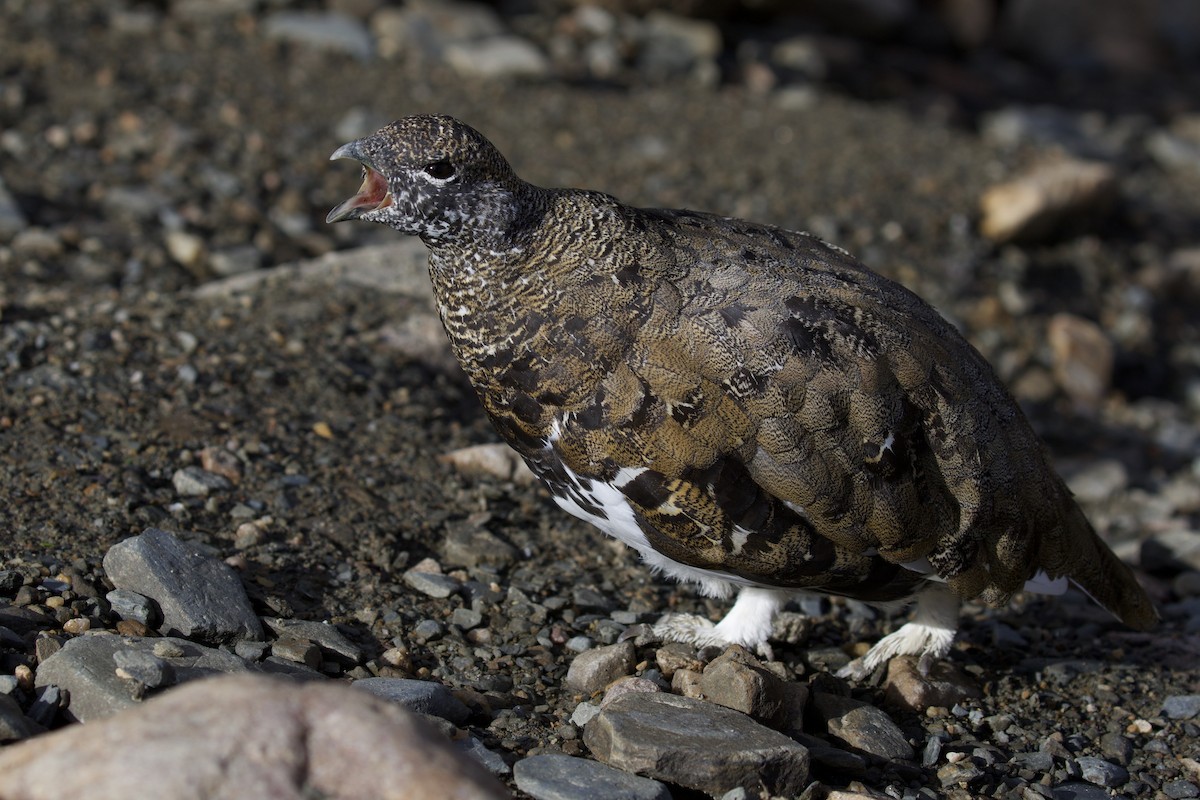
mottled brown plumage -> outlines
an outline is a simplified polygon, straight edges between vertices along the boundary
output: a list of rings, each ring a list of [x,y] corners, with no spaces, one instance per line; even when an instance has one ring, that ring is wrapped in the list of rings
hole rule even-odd
[[[360,217],[420,236],[431,251],[430,268],[439,310],[455,353],[501,435],[524,457],[564,507],[639,549],[652,565],[722,595],[732,586],[748,587],[752,598],[709,635],[692,623],[665,629],[686,638],[761,644],[786,590],[818,590],[875,602],[932,597],[918,626],[876,652],[868,668],[901,651],[941,656],[949,646],[959,597],[1001,605],[1030,581],[1068,578],[1133,627],[1148,628],[1158,616],[1130,572],[1097,537],[1055,472],[1017,405],[979,354],[925,302],[838,249],[807,234],[689,211],[636,209],[598,192],[538,188],[520,180],[495,148],[476,131],[448,117],[407,117],[334,153],[364,164],[363,190],[329,214],[331,221]]]

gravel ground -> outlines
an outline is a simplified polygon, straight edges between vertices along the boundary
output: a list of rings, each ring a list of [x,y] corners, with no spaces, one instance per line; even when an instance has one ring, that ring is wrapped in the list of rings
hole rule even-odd
[[[659,64],[601,84],[554,72],[534,77],[468,77],[431,53],[355,54],[354,40],[320,46],[279,35],[270,15],[237,12],[238,4],[157,4],[0,1],[0,576],[0,603],[51,620],[2,637],[1,673],[20,677],[76,634],[117,625],[101,560],[112,545],[147,528],[169,529],[236,566],[258,615],[334,622],[362,651],[361,664],[313,662],[332,677],[402,676],[441,681],[469,703],[468,732],[508,765],[536,753],[589,753],[573,714],[588,697],[565,682],[575,654],[626,640],[636,643],[631,673],[663,680],[663,660],[640,626],[669,609],[719,615],[720,606],[654,580],[625,549],[556,510],[543,492],[519,479],[463,474],[438,456],[496,439],[434,325],[410,247],[390,251],[397,275],[345,278],[342,251],[397,241],[378,225],[323,225],[324,213],[353,190],[358,176],[325,160],[337,145],[409,112],[453,113],[486,133],[529,181],[603,189],[635,204],[697,207],[815,231],[920,292],[961,325],[1021,399],[1098,528],[1135,566],[1166,614],[1157,631],[1135,635],[1080,598],[1022,598],[1009,609],[968,608],[953,659],[983,697],[890,715],[916,753],[912,760],[815,758],[814,777],[834,788],[857,782],[894,797],[1200,797],[1200,718],[1163,701],[1200,693],[1200,161],[1164,144],[1195,142],[1196,117],[1147,107],[1097,117],[1060,107],[1033,113],[1015,103],[984,113],[929,85],[892,101],[862,101],[820,82],[756,84],[753,75],[693,68],[681,78]],[[1113,168],[1120,193],[1108,217],[1078,222],[1084,232],[1044,243],[995,245],[976,233],[982,192],[1063,151],[1094,157]],[[883,688],[836,683],[824,670],[895,622],[855,602],[805,602],[810,619],[774,649],[781,677],[883,706]],[[1070,330],[1099,330],[1111,350],[1111,371],[1048,333],[1057,318]],[[31,717],[35,696],[24,683],[10,691]],[[811,719],[803,725],[812,746],[829,739]],[[528,21],[521,40],[552,49]],[[998,133],[1005,119],[1024,121],[1019,135]],[[269,268],[325,255],[305,270]],[[69,724],[51,709],[44,726]]]

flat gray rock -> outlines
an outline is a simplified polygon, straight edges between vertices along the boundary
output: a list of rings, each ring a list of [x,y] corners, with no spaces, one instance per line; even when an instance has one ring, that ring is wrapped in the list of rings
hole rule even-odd
[[[437,599],[445,599],[461,588],[461,584],[458,580],[446,575],[410,569],[404,573],[403,577],[406,584],[425,595]]]
[[[117,669],[128,671],[129,665],[143,665],[134,669],[146,669],[148,664],[160,664],[158,669],[165,673],[169,670],[173,684],[222,673],[242,672],[249,669],[244,661],[231,653],[203,646],[183,639],[127,637],[115,635],[86,635],[69,639],[63,647],[38,666],[35,679],[37,686],[57,686],[69,692],[70,700],[67,717],[80,721],[89,721],[107,716],[138,703],[134,681],[119,675]]]
[[[584,741],[598,759],[618,769],[719,796],[739,787],[755,793],[765,789],[773,795],[798,795],[806,786],[809,773],[809,752],[787,736],[758,724],[744,714],[711,703],[670,694],[629,693],[616,699],[591,720],[584,729]]]
[[[825,722],[829,734],[854,749],[885,760],[899,759],[911,761],[914,757],[914,751],[903,733],[885,712],[866,703],[849,698],[822,692],[814,692],[811,701],[812,706]]]
[[[370,693],[378,697],[395,703],[411,711],[420,712],[445,719],[457,725],[465,721],[470,715],[469,709],[442,684],[431,681],[397,678],[365,678],[351,683],[353,687]]]
[[[592,760],[560,754],[543,754],[529,757],[517,762],[513,768],[516,787],[537,800],[663,800],[670,800],[671,795],[667,787],[658,781],[630,774]]]
[[[161,632],[211,644],[222,644],[239,639],[263,639],[263,628],[250,603],[240,579],[230,566],[205,554],[167,531],[151,528],[141,534],[113,545],[103,559],[104,570],[117,588],[133,591],[152,599],[159,605],[163,618]]]

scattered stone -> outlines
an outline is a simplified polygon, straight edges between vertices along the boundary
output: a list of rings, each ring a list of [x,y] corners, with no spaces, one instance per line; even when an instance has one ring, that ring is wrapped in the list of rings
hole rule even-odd
[[[638,68],[645,75],[655,80],[683,76],[698,79],[702,83],[713,83],[720,77],[715,61],[722,48],[721,30],[709,20],[688,18],[658,10],[647,13],[641,32],[638,50]]]
[[[890,706],[912,712],[921,712],[932,706],[950,707],[967,699],[981,697],[982,693],[974,681],[951,662],[939,661],[934,664],[927,675],[922,675],[918,667],[918,659],[914,656],[901,656],[891,660],[888,664],[884,685],[885,700]]]
[[[172,477],[172,484],[179,495],[185,497],[205,497],[215,492],[226,491],[234,487],[228,478],[208,471],[198,466],[191,465],[176,471]]]
[[[1129,483],[1128,470],[1120,460],[1110,458],[1063,465],[1061,471],[1073,495],[1085,503],[1096,503],[1109,498],[1128,487]]]
[[[277,11],[267,16],[263,24],[263,32],[267,37],[343,53],[363,61],[368,61],[374,56],[374,44],[368,29],[358,20],[341,12]]]
[[[352,686],[399,705],[411,711],[427,714],[445,719],[457,725],[466,721],[470,715],[469,709],[443,685],[438,682],[398,678],[367,678],[352,682]]]
[[[481,740],[473,736],[468,736],[464,738],[453,740],[457,750],[473,759],[492,775],[502,776],[511,773],[512,769],[500,754],[486,747]],[[426,716],[426,719],[439,720],[440,718]],[[453,728],[452,724],[441,720],[445,724]]]
[[[257,247],[251,244],[236,246],[215,251],[209,256],[208,265],[214,274],[220,277],[227,277],[247,274],[257,270],[262,261],[262,254]]]
[[[394,58],[416,50],[431,59],[440,60],[449,45],[483,41],[508,34],[496,11],[484,4],[451,0],[419,0],[405,4],[402,8],[383,8],[372,16],[371,29],[378,43],[380,54],[386,58]]]
[[[232,485],[236,486],[241,482],[243,473],[243,465],[237,455],[224,448],[210,446],[199,450],[200,466],[207,472],[225,477]]]
[[[676,670],[672,676],[671,683],[672,691],[681,696],[698,699],[704,699],[704,694],[701,688],[702,672],[697,670],[682,668]]]
[[[278,658],[304,665],[312,669],[318,669],[322,662],[320,648],[307,639],[297,638],[290,635],[285,635],[271,643],[271,654]]]
[[[1128,781],[1129,773],[1125,768],[1097,757],[1081,757],[1077,759],[1083,779],[1091,783],[1110,788],[1114,788],[1122,785]]]
[[[1099,741],[1101,753],[1107,758],[1123,766],[1128,766],[1133,755],[1133,744],[1131,740],[1119,733],[1111,732],[1102,736]]]
[[[439,638],[443,635],[444,631],[442,625],[435,620],[429,619],[424,619],[417,624],[412,630],[413,637],[419,642],[425,642]]]
[[[909,760],[914,759],[914,751],[901,730],[883,711],[864,702],[820,691],[812,693],[811,705],[825,723],[828,734],[858,751],[886,760],[898,759]]]
[[[1105,3],[1058,0],[1024,0],[1023,2],[998,4],[998,30],[1003,45],[1029,56],[1050,68],[1061,70],[1107,70],[1117,72],[1143,73],[1156,67],[1164,53],[1159,43],[1160,25],[1168,24],[1155,3]],[[1175,26],[1186,28],[1186,16]]]
[[[1111,800],[1111,795],[1107,790],[1097,785],[1089,783],[1070,782],[1056,785],[1053,790],[1053,800]]]
[[[1050,753],[1041,750],[1032,752],[1018,753],[1012,756],[1011,761],[1015,764],[1040,774],[1049,774],[1054,768],[1054,758]]]
[[[1148,571],[1174,574],[1187,569],[1200,570],[1200,532],[1182,529],[1173,529],[1156,533],[1142,541],[1139,558],[1141,566]],[[4,624],[1,618],[0,624]]]
[[[1162,713],[1170,719],[1188,720],[1200,716],[1200,693],[1190,695],[1175,695],[1167,697],[1162,704]]]
[[[1040,167],[1008,183],[995,186],[985,192],[980,201],[982,212],[981,233],[995,242],[1032,242],[1047,239],[1068,228],[1076,229],[1086,222],[1101,217],[1111,206],[1117,195],[1117,178],[1111,167],[1101,163],[1080,161],[1064,161]]]
[[[549,61],[537,47],[527,40],[511,35],[501,35],[474,42],[450,43],[445,47],[443,58],[452,69],[464,78],[494,79],[511,78],[541,78],[549,74]]]
[[[171,230],[166,233],[164,240],[168,253],[176,262],[190,269],[197,268],[205,252],[203,241],[200,237],[182,230]]]
[[[42,663],[56,652],[62,648],[63,640],[61,637],[45,634],[38,636],[35,642],[35,657],[38,664]],[[8,646],[23,648],[25,644],[23,639],[13,636],[13,641],[9,642]]]
[[[517,554],[517,549],[486,529],[469,523],[447,525],[447,531],[443,544],[443,557],[447,564],[461,566],[471,569],[480,566],[503,568],[513,563]]]
[[[541,754],[522,759],[515,764],[513,770],[517,788],[537,800],[578,800],[583,797],[592,800],[670,800],[671,794],[665,785],[652,779],[637,776],[588,759],[559,754]]]
[[[519,485],[530,485],[535,481],[535,477],[525,462],[511,447],[503,443],[492,443],[461,448],[439,456],[439,461],[450,465],[463,474],[467,475],[496,477],[502,480],[510,480]],[[444,337],[439,328],[438,333],[440,337]]]
[[[415,590],[429,597],[440,599],[448,598],[462,587],[458,580],[446,575],[414,569],[409,569],[403,575],[405,583]]]
[[[36,631],[53,629],[57,627],[57,621],[51,617],[29,608],[19,605],[14,606],[0,605],[0,626],[10,630],[21,636]]]
[[[947,763],[937,769],[936,774],[943,788],[959,787],[966,790],[986,776],[983,769],[968,760],[955,763]]]
[[[1053,359],[1053,373],[1058,384],[1077,407],[1093,411],[1098,409],[1111,388],[1115,356],[1112,342],[1100,327],[1088,320],[1066,313],[1057,313],[1049,320],[1047,335]]]
[[[263,630],[237,574],[226,564],[203,553],[166,531],[151,528],[111,547],[104,557],[103,566],[110,580],[119,588],[131,590],[155,600],[163,614],[161,629],[164,633],[215,644],[230,642],[241,638],[262,639]]]
[[[705,698],[711,702],[745,713],[766,724],[774,726],[783,714],[786,682],[764,669],[750,653],[740,646],[733,645],[706,666],[701,676],[699,688]]]
[[[98,798],[169,797],[179,800],[209,800],[220,797],[324,797],[333,800],[382,796],[402,800],[448,797],[495,800],[509,796],[499,783],[416,716],[333,682],[298,685],[260,677],[242,676],[199,682],[168,692],[139,708],[84,726],[75,726],[0,750],[0,795],[33,800],[50,800],[67,796]],[[113,758],[113,742],[121,742],[122,758]]]
[[[1185,115],[1173,123],[1169,129],[1155,131],[1146,139],[1146,150],[1163,169],[1170,171],[1188,171],[1200,174],[1200,115]]]
[[[602,710],[618,698],[628,693],[654,693],[662,691],[661,687],[653,681],[645,678],[630,675],[618,678],[609,685],[600,704]]]
[[[612,645],[593,648],[577,655],[570,664],[565,681],[566,688],[589,696],[604,689],[608,684],[620,677],[631,674],[636,663],[636,651],[633,643],[628,641]]]
[[[28,222],[18,204],[5,185],[2,178],[0,178],[0,240],[6,240],[11,238],[21,231],[27,228]]]
[[[318,646],[324,654],[348,665],[360,664],[364,659],[365,654],[361,647],[352,642],[334,624],[304,620],[275,618],[263,618],[263,623],[279,637],[287,636],[310,641]]]
[[[137,649],[117,649],[112,656],[116,669],[117,677],[135,682],[146,688],[158,688],[175,682],[174,668],[165,660],[148,651]]]
[[[1110,160],[1119,158],[1144,131],[1137,125],[1108,124],[1102,114],[1082,113],[1053,106],[1012,107],[985,114],[980,125],[980,132],[985,139],[1002,147],[1013,149],[1023,145],[1060,149],[1076,157]]]
[[[584,701],[578,704],[572,714],[570,721],[573,725],[582,728],[601,711],[599,704]]]
[[[110,715],[136,703],[139,698],[132,695],[127,680],[117,673],[123,664],[143,663],[140,654],[148,654],[165,662],[161,686],[173,677],[173,683],[180,683],[217,674],[244,671],[248,668],[244,661],[231,653],[207,647],[182,639],[133,639],[112,635],[89,635],[71,639],[56,653],[39,665],[36,675],[37,687],[55,685],[69,692],[71,700],[67,715],[72,720],[89,721]]]
[[[0,693],[0,744],[27,738],[41,733],[44,729],[24,714],[18,702],[6,693]]]
[[[470,630],[479,626],[483,620],[483,616],[480,611],[469,608],[459,607],[452,612],[449,620],[450,624],[454,625],[464,630]]]
[[[109,603],[112,612],[123,619],[135,621],[147,627],[156,627],[161,621],[161,614],[154,603],[150,599],[139,593],[125,589],[114,589],[106,594],[106,599]]]
[[[826,76],[829,69],[827,61],[815,39],[809,36],[798,36],[782,40],[772,47],[770,55],[773,64],[798,74],[811,81],[822,81]]]
[[[13,597],[23,584],[23,575],[19,572],[15,570],[0,570],[0,595],[7,597]]]
[[[1200,788],[1196,784],[1183,779],[1165,782],[1160,789],[1171,800],[1182,800],[1200,797]]]
[[[27,712],[30,719],[35,723],[43,727],[49,727],[54,723],[60,712],[64,699],[62,691],[57,685],[39,685],[36,690],[34,699]]]
[[[700,674],[704,667],[703,662],[697,657],[695,648],[688,644],[680,642],[668,642],[655,651],[655,661],[659,669],[665,678],[670,679],[678,669],[687,669]]]
[[[235,643],[234,648],[235,654],[246,661],[251,664],[261,661],[266,658],[271,648],[269,643],[261,641],[253,641],[243,640]]]
[[[790,738],[754,722],[744,714],[709,703],[665,693],[651,694],[633,693],[617,699],[595,717],[584,729],[584,741],[597,758],[615,768],[718,796],[739,786],[755,793],[765,791],[773,795],[797,795],[808,785],[809,752]]]

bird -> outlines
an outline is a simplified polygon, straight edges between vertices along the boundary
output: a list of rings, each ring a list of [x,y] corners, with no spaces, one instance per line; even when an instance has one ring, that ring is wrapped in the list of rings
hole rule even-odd
[[[601,191],[538,187],[521,179],[498,149],[473,127],[446,115],[412,115],[338,148],[330,158],[358,161],[364,178],[357,193],[331,210],[326,221],[360,220],[384,224],[424,242],[438,313],[456,357],[499,435],[520,454],[560,507],[635,549],[654,572],[697,585],[704,596],[737,599],[720,622],[689,614],[668,614],[653,628],[662,638],[706,645],[769,648],[773,618],[799,593],[824,593],[893,608],[913,606],[911,618],[839,672],[861,679],[899,655],[915,655],[923,672],[950,652],[966,599],[1001,607],[1022,589],[1058,595],[1073,584],[1133,629],[1150,629],[1159,614],[1131,571],[1096,535],[1018,405],[984,358],[955,327],[916,294],[812,234],[697,211],[632,207]]]

